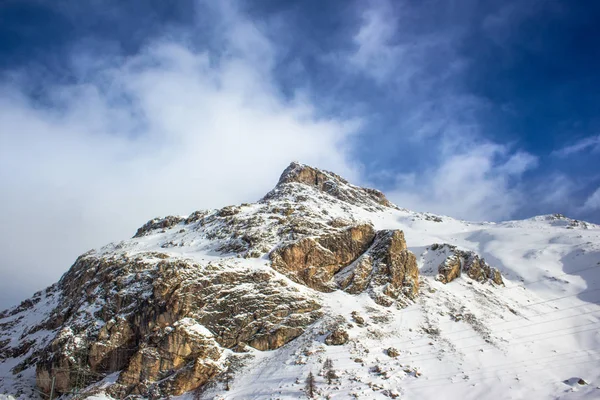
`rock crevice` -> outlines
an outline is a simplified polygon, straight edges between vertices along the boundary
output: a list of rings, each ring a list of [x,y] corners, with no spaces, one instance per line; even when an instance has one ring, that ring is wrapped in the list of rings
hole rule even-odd
[[[419,287],[419,273],[415,255],[408,250],[403,232],[399,230],[384,230],[378,232],[371,247],[358,259],[339,273],[336,279],[338,286],[350,293],[360,293],[366,290],[377,303],[389,306],[396,300],[412,300],[418,295]]]

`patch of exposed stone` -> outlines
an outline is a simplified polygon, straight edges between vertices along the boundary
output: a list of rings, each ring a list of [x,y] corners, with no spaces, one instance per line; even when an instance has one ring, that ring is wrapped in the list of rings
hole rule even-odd
[[[325,344],[332,346],[335,346],[342,345],[348,342],[349,338],[349,337],[348,333],[343,329],[340,328],[336,329],[327,336],[325,340]]]
[[[305,237],[296,241],[279,246],[272,251],[269,256],[272,262],[272,267],[295,281],[299,282],[319,291],[332,291],[336,288],[332,278],[340,270],[354,261],[369,248],[375,236],[375,232],[372,226],[368,224],[363,224],[340,230],[334,233],[315,237]]]
[[[152,231],[157,230],[163,230],[171,228],[185,220],[186,219],[182,217],[172,216],[168,216],[164,218],[156,218],[149,221],[137,230],[136,235],[135,233],[134,238],[142,237],[148,234]]]
[[[482,258],[473,251],[459,250],[455,246],[447,244],[435,244],[430,247],[431,251],[449,252],[449,256],[439,265],[437,279],[443,283],[449,283],[464,273],[470,278],[481,283],[491,282],[497,285],[504,285],[503,280],[499,270],[491,266]]]
[[[275,189],[266,196],[263,200],[275,197],[278,193],[278,189],[286,185],[297,183],[313,187],[320,191],[328,194],[344,202],[357,206],[381,209],[388,207],[396,208],[382,193],[374,189],[357,187],[351,184],[341,177],[331,172],[321,170],[305,165],[293,161],[283,172]]]
[[[3,352],[9,356],[30,354],[18,369],[36,367],[37,386],[44,392],[50,392],[50,377],[55,377],[55,393],[66,393],[78,388],[83,388],[109,374],[120,370],[118,380],[107,390],[119,399],[128,395],[155,396],[178,395],[204,385],[221,372],[223,349],[228,348],[237,351],[247,346],[262,350],[276,349],[303,333],[306,327],[321,317],[320,305],[288,284],[273,271],[213,264],[199,265],[186,260],[166,258],[157,253],[144,253],[134,257],[119,256],[101,257],[90,254],[80,257],[58,284],[61,300],[48,318],[29,331],[34,332],[41,329],[56,332],[48,344],[22,340],[16,348],[3,341]],[[27,306],[19,312],[27,312]]]
[[[360,293],[366,290],[378,304],[389,306],[397,300],[413,299],[417,296],[419,289],[419,273],[415,255],[408,250],[403,232],[399,230],[384,230],[378,232],[370,248],[349,266],[340,272],[336,278],[337,283],[341,288],[350,293]]]

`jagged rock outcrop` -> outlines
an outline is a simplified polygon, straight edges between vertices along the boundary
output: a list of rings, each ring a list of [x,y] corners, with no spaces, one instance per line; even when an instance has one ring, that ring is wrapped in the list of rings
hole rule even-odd
[[[276,187],[257,203],[195,212],[186,217],[174,216],[152,219],[138,229],[133,238],[81,255],[59,282],[13,309],[0,314],[0,359],[14,359],[12,373],[35,370],[38,389],[48,394],[53,378],[55,394],[59,395],[87,387],[113,373],[118,377],[104,389],[119,399],[133,394],[148,397],[178,395],[202,386],[223,372],[223,367],[232,355],[252,348],[264,351],[277,349],[301,335],[322,316],[320,297],[313,291],[330,292],[342,288],[351,293],[367,292],[380,305],[404,304],[418,294],[419,280],[415,256],[407,249],[403,233],[393,230],[376,232],[371,223],[359,218],[363,213],[396,209],[380,192],[355,186],[335,174],[293,162],[283,173]],[[349,340],[346,332],[336,330],[325,342],[335,346]],[[29,313],[36,315],[35,319],[24,318]]]
[[[377,190],[368,188],[363,188],[352,185],[346,180],[332,172],[320,170],[297,162],[293,162],[283,171],[276,188],[265,197],[267,199],[277,194],[278,190],[287,184],[294,183],[298,183],[313,187],[320,191],[324,192],[344,202],[358,206],[375,207],[380,209],[383,207],[397,208],[392,203],[388,201],[384,194]]]
[[[497,285],[504,285],[500,271],[486,263],[484,259],[472,251],[459,250],[455,246],[447,244],[434,244],[429,248],[433,251],[445,252],[448,254],[445,260],[439,265],[437,279],[443,283],[448,283],[460,276],[463,272],[470,278],[479,282],[484,283],[490,281]]]
[[[322,291],[332,291],[336,288],[332,279],[334,274],[355,260],[369,248],[375,236],[374,228],[370,225],[364,224],[341,230],[335,233],[314,238],[308,237],[283,245],[273,250],[270,254],[273,268],[289,277],[293,280],[304,284],[314,289]]]
[[[176,225],[185,220],[186,219],[182,217],[172,216],[168,216],[164,218],[156,218],[149,221],[137,230],[136,234],[134,236],[135,238],[144,236],[150,232],[159,229],[163,230],[168,229]]]
[[[63,314],[64,327],[50,344],[28,361],[37,365],[38,387],[49,392],[50,377],[54,375],[56,393],[65,393],[76,387],[82,387],[109,373],[122,370],[116,383],[111,389],[112,393],[149,395],[152,391],[163,394],[181,394],[205,383],[220,371],[218,362],[224,348],[236,348],[247,345],[263,350],[275,349],[295,338],[320,316],[320,305],[292,288],[271,271],[242,268],[224,268],[215,264],[201,265],[185,260],[164,258],[158,254],[141,254],[136,257],[103,258],[90,254],[80,258],[59,283],[63,296],[61,304],[52,315]],[[91,325],[83,321],[96,321]]]
[[[372,245],[363,255],[350,265],[340,272],[336,278],[338,285],[349,293],[360,293],[368,289],[369,293],[377,303],[389,306],[396,300],[404,298],[413,299],[417,296],[419,288],[419,273],[415,255],[408,250],[403,232],[398,230],[384,230],[378,232]]]
[[[125,369],[119,377],[118,384],[112,389],[112,393],[126,394],[148,393],[148,383],[159,382],[160,392],[178,395],[201,386],[220,371],[220,367],[217,362],[222,355],[222,351],[211,332],[199,325],[192,319],[182,319],[171,326],[170,330],[153,345],[140,347],[129,361]],[[164,380],[165,376],[170,378]],[[171,375],[171,371],[176,371]]]

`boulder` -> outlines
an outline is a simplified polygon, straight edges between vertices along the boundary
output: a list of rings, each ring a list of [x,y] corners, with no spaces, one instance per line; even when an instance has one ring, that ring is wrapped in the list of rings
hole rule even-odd
[[[362,326],[365,324],[365,321],[363,317],[356,311],[352,311],[351,316],[353,320],[357,325]]]
[[[330,333],[325,340],[325,344],[330,345],[342,345],[348,342],[349,338],[349,337],[348,333],[344,330],[340,328],[337,329]]]
[[[399,352],[396,348],[392,347],[389,347],[386,352],[388,356],[393,358],[398,357],[400,353]]]

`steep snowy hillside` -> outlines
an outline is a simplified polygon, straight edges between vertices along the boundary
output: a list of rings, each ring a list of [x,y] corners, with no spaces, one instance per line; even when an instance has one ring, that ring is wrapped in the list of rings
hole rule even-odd
[[[82,254],[60,281],[14,308],[0,313],[0,393],[24,399],[58,396],[97,399],[139,398],[220,399],[292,399],[306,397],[306,377],[312,372],[315,377],[315,398],[412,399],[463,398],[472,399],[600,399],[600,226],[553,215],[500,223],[475,223],[397,208],[378,191],[356,187],[334,174],[293,162],[283,173],[276,187],[257,203],[150,220],[131,239]]]

